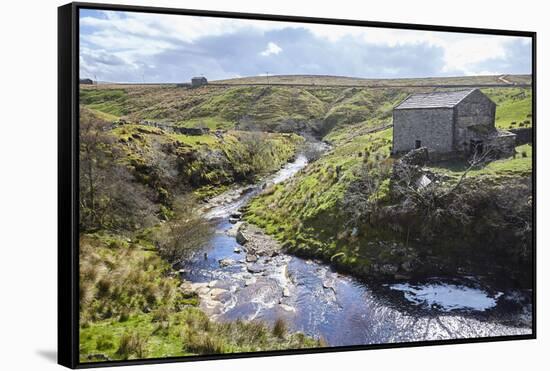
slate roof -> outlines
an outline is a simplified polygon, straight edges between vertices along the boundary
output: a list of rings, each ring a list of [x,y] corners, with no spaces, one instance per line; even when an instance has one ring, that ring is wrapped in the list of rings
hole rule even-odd
[[[394,109],[408,109],[431,108],[451,108],[455,106],[466,97],[477,89],[470,89],[468,90],[451,91],[441,92],[423,93],[413,94],[408,97],[398,105]]]

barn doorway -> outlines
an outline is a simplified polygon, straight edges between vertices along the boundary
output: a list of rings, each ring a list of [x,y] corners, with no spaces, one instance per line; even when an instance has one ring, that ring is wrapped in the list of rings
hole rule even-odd
[[[415,143],[415,149],[419,149],[421,146],[421,142],[420,140],[416,140]]]
[[[470,154],[473,155],[480,155],[483,153],[484,149],[484,144],[482,140],[472,140],[474,139],[470,140]]]

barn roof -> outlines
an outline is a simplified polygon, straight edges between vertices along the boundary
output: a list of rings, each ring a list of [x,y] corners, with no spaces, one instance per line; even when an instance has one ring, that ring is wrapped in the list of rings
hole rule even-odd
[[[423,93],[413,94],[408,97],[398,105],[394,109],[408,109],[431,108],[452,108],[477,89],[471,89],[467,90],[451,91],[441,92]]]

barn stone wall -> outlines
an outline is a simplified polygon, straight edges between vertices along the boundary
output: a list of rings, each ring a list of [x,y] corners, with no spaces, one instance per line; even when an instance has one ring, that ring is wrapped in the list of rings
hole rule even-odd
[[[495,151],[498,157],[507,157],[511,156],[515,153],[516,139],[516,134],[509,132],[510,131],[499,130],[497,135],[489,138],[489,145],[492,150]]]
[[[393,110],[393,152],[397,153],[411,150],[415,148],[416,140],[420,140],[422,146],[428,148],[429,151],[448,152],[453,150],[453,108],[433,108],[431,109],[403,109]]]
[[[496,104],[477,89],[461,101],[455,108],[456,112],[455,139],[455,147],[458,151],[468,147],[471,138],[477,140],[482,139],[495,130],[494,128],[495,118]],[[470,130],[474,128],[476,130]]]

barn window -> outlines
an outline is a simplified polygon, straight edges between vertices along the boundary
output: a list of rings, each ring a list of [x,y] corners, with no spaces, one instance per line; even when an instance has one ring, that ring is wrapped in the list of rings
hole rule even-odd
[[[421,146],[421,142],[420,140],[416,140],[415,143],[415,149],[419,149]]]

